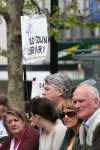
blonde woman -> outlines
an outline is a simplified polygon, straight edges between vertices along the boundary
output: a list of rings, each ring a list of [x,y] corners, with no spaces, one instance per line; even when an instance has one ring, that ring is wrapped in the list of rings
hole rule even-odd
[[[79,137],[79,129],[82,121],[78,119],[77,115],[76,114],[75,110],[72,103],[72,99],[71,97],[69,98],[61,104],[61,107],[60,105],[62,112],[61,110],[60,117],[62,118],[64,125],[68,128],[66,132],[66,134],[62,143],[60,150],[80,150]]]
[[[27,119],[26,113],[23,111],[18,109],[10,108],[5,112],[3,119],[4,124],[8,132],[8,137],[2,145],[1,150],[38,150],[38,143],[39,135],[37,130],[33,128],[30,128],[29,123]]]

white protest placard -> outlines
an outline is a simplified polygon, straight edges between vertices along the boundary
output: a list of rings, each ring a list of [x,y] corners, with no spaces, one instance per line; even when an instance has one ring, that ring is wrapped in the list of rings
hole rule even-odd
[[[37,60],[44,59],[46,58],[46,56],[48,48],[48,37],[47,24],[47,20],[45,15],[41,14],[35,14],[31,16],[21,16],[21,29],[22,39],[22,43],[23,59],[27,62],[31,61],[33,62]]]
[[[32,80],[32,87],[31,94],[31,98],[38,96],[40,96],[42,87],[43,81],[38,80],[38,78],[35,79],[37,80]]]

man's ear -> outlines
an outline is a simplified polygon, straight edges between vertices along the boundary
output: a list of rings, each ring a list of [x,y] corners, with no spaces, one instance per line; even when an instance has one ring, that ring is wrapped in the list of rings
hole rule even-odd
[[[63,89],[61,89],[57,92],[59,92],[58,95],[61,96],[63,95]]]
[[[63,91],[61,90],[59,90],[58,93],[59,96],[62,96]]]
[[[99,99],[97,98],[95,98],[95,103],[97,108],[100,104]]]

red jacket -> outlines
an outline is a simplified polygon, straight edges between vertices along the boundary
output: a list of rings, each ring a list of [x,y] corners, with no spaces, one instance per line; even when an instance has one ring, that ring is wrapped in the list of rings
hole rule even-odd
[[[23,136],[20,144],[17,150],[38,150],[39,140],[39,135],[38,131],[34,128],[30,128],[26,129],[26,130]],[[5,141],[0,149],[1,150],[10,150],[10,146],[11,140],[13,138],[8,137]]]

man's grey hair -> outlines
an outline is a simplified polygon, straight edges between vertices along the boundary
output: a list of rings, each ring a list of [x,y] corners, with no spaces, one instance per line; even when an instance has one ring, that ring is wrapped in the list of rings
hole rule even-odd
[[[94,86],[86,83],[82,84],[81,83],[78,87],[82,86],[86,87],[84,86],[88,87],[89,91],[89,96],[91,93],[91,97],[95,97],[98,98],[98,99],[100,103],[100,95],[98,90],[97,87]],[[88,91],[87,90],[87,92],[88,92]]]
[[[71,96],[72,88],[72,84],[71,80],[68,75],[66,75],[59,73],[54,73],[56,74],[51,74],[45,77],[47,78],[44,79],[45,83],[50,84],[52,84],[52,87],[54,85],[56,87],[63,90],[63,94],[62,92],[64,98],[69,98],[67,97]]]

